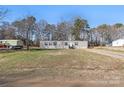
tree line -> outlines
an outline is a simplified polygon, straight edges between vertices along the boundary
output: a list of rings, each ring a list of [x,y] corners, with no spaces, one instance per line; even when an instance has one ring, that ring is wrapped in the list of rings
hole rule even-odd
[[[44,20],[37,21],[37,19],[33,16],[28,16],[22,19],[18,20],[16,20],[10,23],[3,20],[2,20],[5,15],[6,17],[7,10],[0,10],[0,39],[18,39],[23,41],[26,46],[27,44],[27,49],[29,49],[29,46],[39,46],[39,42],[42,40],[83,40],[81,41],[85,40],[89,42],[89,44],[98,45],[102,45],[109,44],[114,40],[121,38],[124,38],[124,25],[121,23],[117,23],[113,25],[104,24],[100,25],[95,28],[90,28],[90,27],[87,20],[81,17],[76,17],[72,19],[69,21],[64,20],[56,24],[51,24]]]

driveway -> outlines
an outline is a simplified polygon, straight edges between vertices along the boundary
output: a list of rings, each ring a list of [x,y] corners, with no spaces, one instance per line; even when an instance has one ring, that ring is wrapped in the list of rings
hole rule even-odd
[[[94,49],[96,48],[92,49],[86,49],[86,51],[91,52],[92,52],[103,55],[108,56],[115,58],[124,59],[124,54],[122,53],[121,53],[110,51],[99,49]]]

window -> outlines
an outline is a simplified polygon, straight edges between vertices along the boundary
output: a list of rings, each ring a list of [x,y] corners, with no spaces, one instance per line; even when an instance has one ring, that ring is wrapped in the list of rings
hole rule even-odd
[[[54,44],[56,47],[57,43],[58,42],[53,42],[53,46]]]
[[[52,45],[52,42],[49,42],[49,45]]]
[[[46,42],[43,44],[46,46],[49,44]]]
[[[75,42],[75,45],[78,45],[78,42]]]
[[[67,44],[69,43],[65,42],[65,46],[69,45]]]

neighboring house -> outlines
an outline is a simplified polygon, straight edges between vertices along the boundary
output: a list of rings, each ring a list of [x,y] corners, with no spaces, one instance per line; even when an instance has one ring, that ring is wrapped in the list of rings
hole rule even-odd
[[[83,48],[88,48],[88,41],[40,41],[40,48],[47,49],[65,49],[74,48],[78,49]]]
[[[14,48],[12,49],[18,48],[19,49],[23,48],[23,42],[20,40],[0,40],[0,44],[6,45],[8,48]]]
[[[124,39],[120,39],[116,40],[112,42],[112,46],[124,46]]]

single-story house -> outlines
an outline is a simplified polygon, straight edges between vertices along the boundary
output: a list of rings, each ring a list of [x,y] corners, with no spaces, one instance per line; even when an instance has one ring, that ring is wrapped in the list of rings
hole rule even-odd
[[[23,42],[20,40],[0,40],[0,44],[2,45],[6,45],[7,47],[11,49],[12,48],[19,48],[19,49],[23,48]]]
[[[112,46],[124,46],[124,39],[118,39],[112,42]]]
[[[83,48],[88,48],[88,41],[40,41],[40,48],[47,49],[65,49],[74,48],[78,49]]]

